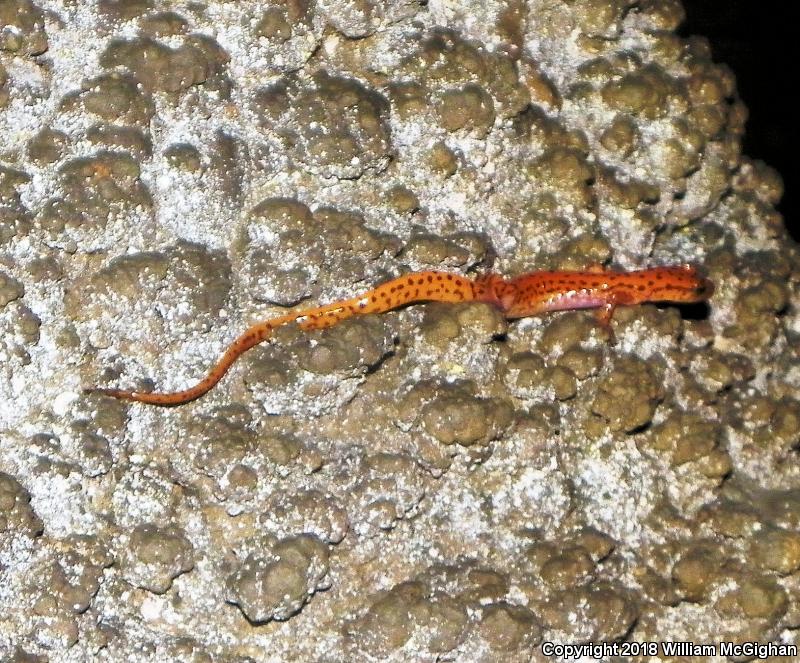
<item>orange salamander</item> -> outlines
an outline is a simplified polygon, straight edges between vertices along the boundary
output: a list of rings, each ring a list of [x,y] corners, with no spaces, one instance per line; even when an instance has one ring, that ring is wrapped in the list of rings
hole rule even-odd
[[[596,267],[586,271],[536,271],[508,279],[496,274],[489,274],[474,279],[443,271],[424,271],[409,273],[386,282],[358,296],[319,307],[300,310],[254,324],[236,338],[202,380],[188,389],[170,393],[144,392],[94,387],[84,389],[85,393],[98,393],[124,400],[167,406],[180,405],[198,398],[214,387],[238,358],[250,348],[270,338],[276,327],[295,323],[303,330],[325,329],[353,316],[382,313],[408,304],[424,302],[483,302],[495,305],[509,320],[554,311],[584,309],[598,309],[597,317],[603,325],[608,325],[617,306],[656,302],[695,303],[707,300],[714,291],[713,283],[689,265],[657,267],[633,271],[615,271]]]

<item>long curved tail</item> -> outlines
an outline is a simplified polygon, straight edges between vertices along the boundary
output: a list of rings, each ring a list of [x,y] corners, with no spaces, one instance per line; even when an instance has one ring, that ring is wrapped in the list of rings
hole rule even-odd
[[[329,327],[354,316],[385,312],[408,304],[428,301],[449,302],[487,301],[485,286],[460,275],[436,271],[424,271],[411,273],[386,282],[356,297],[315,308],[306,309],[290,313],[255,324],[234,340],[221,357],[202,380],[190,388],[175,392],[144,392],[98,387],[85,388],[83,393],[97,393],[124,400],[164,406],[176,406],[195,400],[211,390],[222,378],[237,359],[250,348],[270,338],[275,329],[286,324],[297,323],[300,328],[307,331]]]
[[[190,388],[176,392],[145,392],[131,391],[111,388],[89,387],[83,390],[86,394],[97,393],[124,400],[164,406],[173,406],[183,404],[195,400],[209,391],[218,383],[241,354],[270,337],[275,328],[293,321],[296,316],[290,314],[272,319],[252,326],[232,342],[217,362],[202,380]]]

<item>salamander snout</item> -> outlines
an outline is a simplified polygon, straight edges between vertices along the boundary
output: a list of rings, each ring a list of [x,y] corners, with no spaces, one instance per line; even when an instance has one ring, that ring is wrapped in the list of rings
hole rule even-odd
[[[714,283],[703,275],[697,268],[691,265],[685,264],[677,266],[658,267],[647,273],[648,278],[653,283],[654,287],[650,301],[660,301],[682,303],[698,303],[708,300],[714,292],[715,288]]]
[[[714,283],[700,273],[698,269],[690,265],[683,265],[673,270],[671,270],[675,279],[675,301],[681,301],[691,303],[703,302],[709,299],[713,294],[715,290]]]

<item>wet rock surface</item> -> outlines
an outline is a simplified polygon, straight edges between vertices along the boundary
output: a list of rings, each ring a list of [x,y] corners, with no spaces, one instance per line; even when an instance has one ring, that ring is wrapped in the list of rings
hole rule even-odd
[[[729,72],[702,38],[676,36],[683,9],[674,1],[523,2],[307,0],[232,3],[0,1],[0,659],[14,661],[542,660],[541,643],[657,640],[795,642],[800,616],[800,331],[797,254],[774,207],[783,192],[779,174],[740,153],[746,110]],[[626,269],[684,262],[699,263],[717,285],[711,305],[685,309],[649,305],[617,310],[610,332],[581,310],[510,322],[488,304],[414,306],[307,334],[289,325],[243,357],[213,391],[192,404],[164,410],[81,393],[88,384],[174,391],[192,384],[247,325],[297,307],[336,301],[410,270],[441,269],[473,276],[490,269],[510,275],[537,269],[581,269],[600,262]]]

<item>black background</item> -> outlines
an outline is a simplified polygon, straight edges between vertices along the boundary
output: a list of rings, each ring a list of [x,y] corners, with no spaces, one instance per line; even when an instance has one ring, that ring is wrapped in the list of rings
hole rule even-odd
[[[798,151],[798,124],[800,120],[800,101],[789,98],[794,94],[800,95],[798,68],[800,64],[800,34],[797,21],[789,16],[793,5],[796,11],[800,6],[790,0],[683,0],[687,17],[679,31],[684,36],[695,34],[706,36],[711,44],[714,61],[727,64],[736,74],[738,93],[749,110],[743,153],[753,158],[763,160],[783,176],[785,192],[779,208],[793,237],[800,241],[800,220],[798,216]]]

